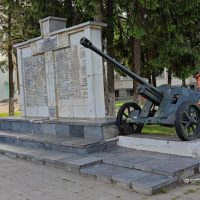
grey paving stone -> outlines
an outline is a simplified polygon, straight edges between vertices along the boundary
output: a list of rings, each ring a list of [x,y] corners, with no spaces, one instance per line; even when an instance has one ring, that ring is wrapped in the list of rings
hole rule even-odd
[[[34,157],[47,159],[52,160],[56,160],[54,161],[67,158],[69,158],[73,157],[77,154],[71,153],[67,153],[52,151],[43,151],[45,152],[38,154],[40,155],[38,155]]]
[[[56,131],[55,124],[53,124],[43,123],[42,126],[42,133],[45,134],[50,135],[54,135],[55,136],[56,135]]]
[[[137,191],[139,192],[142,191],[144,193],[149,194],[153,194],[159,191],[161,188],[166,187],[177,182],[177,178],[175,177],[171,177],[163,176],[155,174],[151,174],[151,175],[138,179],[134,180],[131,180],[131,187]]]
[[[169,177],[152,173],[136,170],[132,169],[128,169],[104,164],[94,166],[83,169],[81,169],[81,174],[93,176],[102,178],[103,176],[103,179],[111,180],[115,183],[123,183],[128,186],[133,188],[133,189],[137,191],[141,191],[144,193],[151,194],[155,192],[159,189],[165,186],[167,186],[177,181],[177,178]]]
[[[126,172],[119,174],[113,175],[112,179],[115,181],[122,182],[128,184],[132,183],[130,182],[132,181],[140,178],[147,177],[151,174],[152,176],[152,173],[150,173],[142,171],[131,169],[133,170],[127,169]]]
[[[11,145],[5,144],[0,143],[0,149],[6,151],[8,151],[18,153],[24,153],[24,154],[31,151],[31,152],[35,152],[35,149],[23,147]]]
[[[138,150],[134,150],[132,149],[127,152],[120,152],[120,156],[122,157],[126,157],[130,158],[130,159],[135,157],[146,158],[158,159],[163,160],[167,160],[172,158],[176,156],[174,155],[161,153],[155,152],[146,151]]]
[[[112,180],[112,177],[117,174],[126,172],[127,169],[121,167],[115,166],[104,164],[101,164],[97,165],[81,170],[81,173],[91,175],[93,175],[95,171],[95,175],[100,178],[103,178],[108,180]],[[90,174],[91,173],[93,174]]]
[[[103,163],[113,165],[122,167],[133,168],[133,163],[132,163],[128,161],[126,161],[116,157],[113,157],[109,158],[103,159]]]
[[[77,137],[84,138],[84,126],[82,125],[69,125],[69,130],[71,138],[72,137]]]
[[[107,150],[107,152],[111,153],[112,154],[114,155],[112,156],[121,155],[123,152],[123,154],[127,154],[129,152],[134,152],[134,150],[129,148],[121,147],[118,146],[117,148]]]
[[[79,159],[73,160],[67,163],[70,164],[72,166],[77,167],[75,168],[79,168],[81,169],[89,166],[94,165],[101,163],[101,159],[100,159],[96,157],[84,157]]]
[[[2,119],[0,122],[1,126],[1,130],[12,130],[12,122],[8,121],[9,120]]]
[[[88,138],[98,140],[103,140],[102,129],[102,128],[100,125],[99,127],[93,126],[85,126],[84,129],[84,138]]]
[[[84,175],[91,176],[96,176],[96,171],[98,170],[95,168],[99,166],[97,164],[96,166],[84,168],[82,169],[80,169],[80,173]]]
[[[55,131],[57,136],[60,137],[69,137],[70,135],[69,129],[69,125],[59,124],[55,124]]]
[[[184,162],[182,159],[181,163],[178,159],[176,160],[167,160],[153,159],[151,160],[135,164],[134,167],[135,169],[139,169],[141,170],[155,172],[157,173],[171,176],[175,176],[176,175],[181,171],[185,169],[191,168],[193,170],[198,164],[198,162],[194,161],[196,162],[191,163],[187,161]]]
[[[81,138],[64,137],[59,137],[51,135],[40,134],[32,133],[25,134],[23,133],[5,132],[0,131],[0,141],[12,144],[16,144],[22,146],[30,147],[35,148],[42,148],[50,150],[59,150],[65,152],[73,152],[83,154],[94,152],[96,152],[100,150],[103,150],[106,144],[102,143],[98,141],[89,139]]]
[[[102,160],[107,158],[111,158],[112,156],[112,154],[107,152],[96,152],[94,153],[88,154],[88,158],[90,156],[94,157],[93,156],[97,157]]]
[[[112,138],[118,136],[119,132],[119,131],[118,127],[114,124],[113,125],[105,126],[102,127],[102,132],[103,138],[104,140],[108,138]]]
[[[103,163],[115,165],[123,167],[132,168],[134,168],[134,165],[138,163],[141,163],[147,161],[152,160],[152,158],[146,157],[141,157],[134,155],[131,156],[130,154],[122,154],[124,155],[116,156],[115,156],[111,158],[103,159]]]

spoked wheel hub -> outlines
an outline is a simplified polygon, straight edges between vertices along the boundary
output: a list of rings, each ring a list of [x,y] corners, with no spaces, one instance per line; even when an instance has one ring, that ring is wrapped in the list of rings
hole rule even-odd
[[[177,110],[176,115],[175,127],[176,129],[177,134],[181,140],[185,141],[198,139],[200,136],[200,110],[198,106],[192,103],[188,102],[183,102],[179,107]]]
[[[138,133],[142,131],[143,126],[138,124],[132,123],[131,122],[131,117],[130,117],[133,112],[136,111],[140,112],[141,110],[140,106],[134,103],[124,103],[120,108],[117,115],[117,123],[119,130],[122,135],[127,135],[133,133]]]

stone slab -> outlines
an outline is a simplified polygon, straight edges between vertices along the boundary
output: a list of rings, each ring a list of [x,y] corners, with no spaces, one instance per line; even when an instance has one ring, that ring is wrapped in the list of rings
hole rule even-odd
[[[116,139],[112,140],[104,141],[102,142],[90,139],[81,138],[69,137],[59,137],[51,135],[44,135],[33,133],[28,133],[26,134],[2,131],[0,131],[0,141],[9,144],[15,144],[21,146],[36,148],[41,148],[50,150],[54,150],[58,151],[75,153],[82,154],[94,153],[95,152],[106,150],[115,146],[116,146]]]
[[[23,159],[43,165],[47,165],[60,168],[65,170],[77,172],[83,175],[88,176],[92,176],[98,179],[102,179],[112,183],[129,187],[138,192],[141,192],[147,194],[151,194],[155,193],[159,191],[163,188],[176,183],[189,167],[199,165],[200,160],[196,159],[183,157],[179,156],[174,156],[169,159],[167,159],[167,155],[163,154],[163,159],[161,156],[162,154],[158,154],[157,158],[152,158],[158,153],[154,153],[150,157],[150,152],[135,150],[125,149],[127,148],[116,147],[115,149],[104,152],[97,153],[86,155],[82,155],[75,153],[64,153],[59,151],[51,150],[39,149],[27,147],[20,147],[13,144],[0,144],[0,153],[15,158]],[[120,166],[115,163],[106,164],[101,162],[102,160],[117,159],[117,155],[122,164],[123,162],[123,157],[128,163],[128,158],[131,160],[138,159],[137,155],[148,159],[145,161],[141,159],[139,163],[135,164],[136,166],[140,164],[144,168],[137,169],[131,168],[127,168],[127,166]],[[170,169],[174,170],[176,165],[178,169],[183,169],[176,174],[172,174],[168,173],[162,174],[158,170],[162,166],[165,171],[168,167],[170,173]],[[188,173],[184,175],[187,177],[192,174]],[[180,164],[173,165],[170,163],[175,163],[176,162]],[[183,163],[183,167],[181,168],[181,163]],[[166,164],[168,160],[169,164]],[[175,175],[173,177],[169,175]]]
[[[78,171],[82,168],[96,164],[101,162],[101,159],[95,157],[91,157],[83,156],[73,153],[64,153],[56,151],[50,151],[46,150],[36,149],[25,147],[20,147],[13,145],[1,144],[0,142],[0,153],[15,158],[19,158],[47,165],[52,165],[58,167],[66,168],[71,170]]]
[[[200,165],[200,159],[192,158],[187,157],[161,153],[151,152],[139,150],[130,150],[127,152],[119,147],[118,151],[119,153],[118,154],[114,154],[112,153],[110,157],[103,158],[103,163],[117,166],[135,169],[141,170],[149,172],[153,172],[159,174],[170,176],[180,176],[193,175],[197,170],[198,172],[198,168]],[[120,152],[121,149],[121,154]]]
[[[132,137],[126,136],[119,136],[119,140],[118,145],[122,147],[132,148],[133,149],[149,151],[163,153],[175,155],[184,156],[195,158],[200,158],[200,139],[191,141],[182,141],[178,140],[173,137],[166,137],[148,138],[141,137],[135,136],[137,137],[131,136]]]
[[[83,169],[81,169],[81,174],[92,176],[94,176],[97,178],[103,179],[105,180],[106,179],[114,183],[119,184],[123,183],[130,188],[131,188],[137,191],[142,191],[143,193],[152,194],[163,187],[167,186],[177,181],[177,178],[170,177],[142,171],[132,169],[128,169],[120,167],[104,164],[99,164],[101,165],[97,165]]]
[[[77,120],[66,118],[68,119],[63,119],[55,120],[44,118],[22,118],[24,117],[17,118],[10,117],[6,118],[0,118],[0,130],[10,131],[22,133],[35,133],[48,135],[52,135],[60,137],[74,137],[90,139],[101,141],[111,138],[118,136],[118,130],[115,124],[115,119],[111,118],[91,119],[75,119]]]
[[[101,163],[101,159],[100,159],[96,157],[85,157],[75,160],[73,160],[67,163],[76,168],[78,168],[80,169],[85,168],[91,166],[91,165],[95,165]]]
[[[182,171],[183,173],[184,169],[190,169],[192,176],[195,172],[195,170],[199,168],[200,160],[194,160],[190,162],[189,163],[186,156],[185,159],[180,159],[180,161],[178,156],[176,159],[177,160],[166,160],[152,159],[148,161],[145,161],[140,163],[134,164],[134,168],[146,171],[149,171],[170,176],[178,176]]]

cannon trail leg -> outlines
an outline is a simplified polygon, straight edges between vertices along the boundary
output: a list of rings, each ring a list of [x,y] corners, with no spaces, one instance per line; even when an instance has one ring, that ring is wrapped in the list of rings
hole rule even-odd
[[[183,102],[179,107],[177,110],[176,114],[175,127],[177,134],[180,139],[184,141],[187,141],[196,139],[200,137],[200,110],[198,106],[192,103],[188,102]]]

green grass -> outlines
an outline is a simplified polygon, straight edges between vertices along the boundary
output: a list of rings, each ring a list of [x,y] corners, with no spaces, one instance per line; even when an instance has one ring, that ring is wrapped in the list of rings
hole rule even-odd
[[[120,101],[119,102],[115,102],[115,107],[118,108],[124,104],[124,102]]]
[[[176,135],[176,132],[174,127],[167,127],[159,125],[147,125],[143,127],[142,132],[144,134],[149,134],[164,135]],[[116,102],[115,103],[116,113],[120,107],[121,106],[127,101],[118,101]]]
[[[0,117],[2,118],[10,116],[7,114],[9,113],[0,113]],[[14,116],[21,116],[21,112],[19,111],[17,112],[15,112]]]
[[[189,194],[194,193],[197,191],[193,189],[189,189],[183,193],[186,195]]]
[[[196,185],[200,185],[200,180],[198,180],[193,183]]]
[[[142,129],[142,133],[145,134],[150,134],[165,135],[176,135],[176,133],[175,128],[171,127],[167,127],[159,125],[147,125]]]

